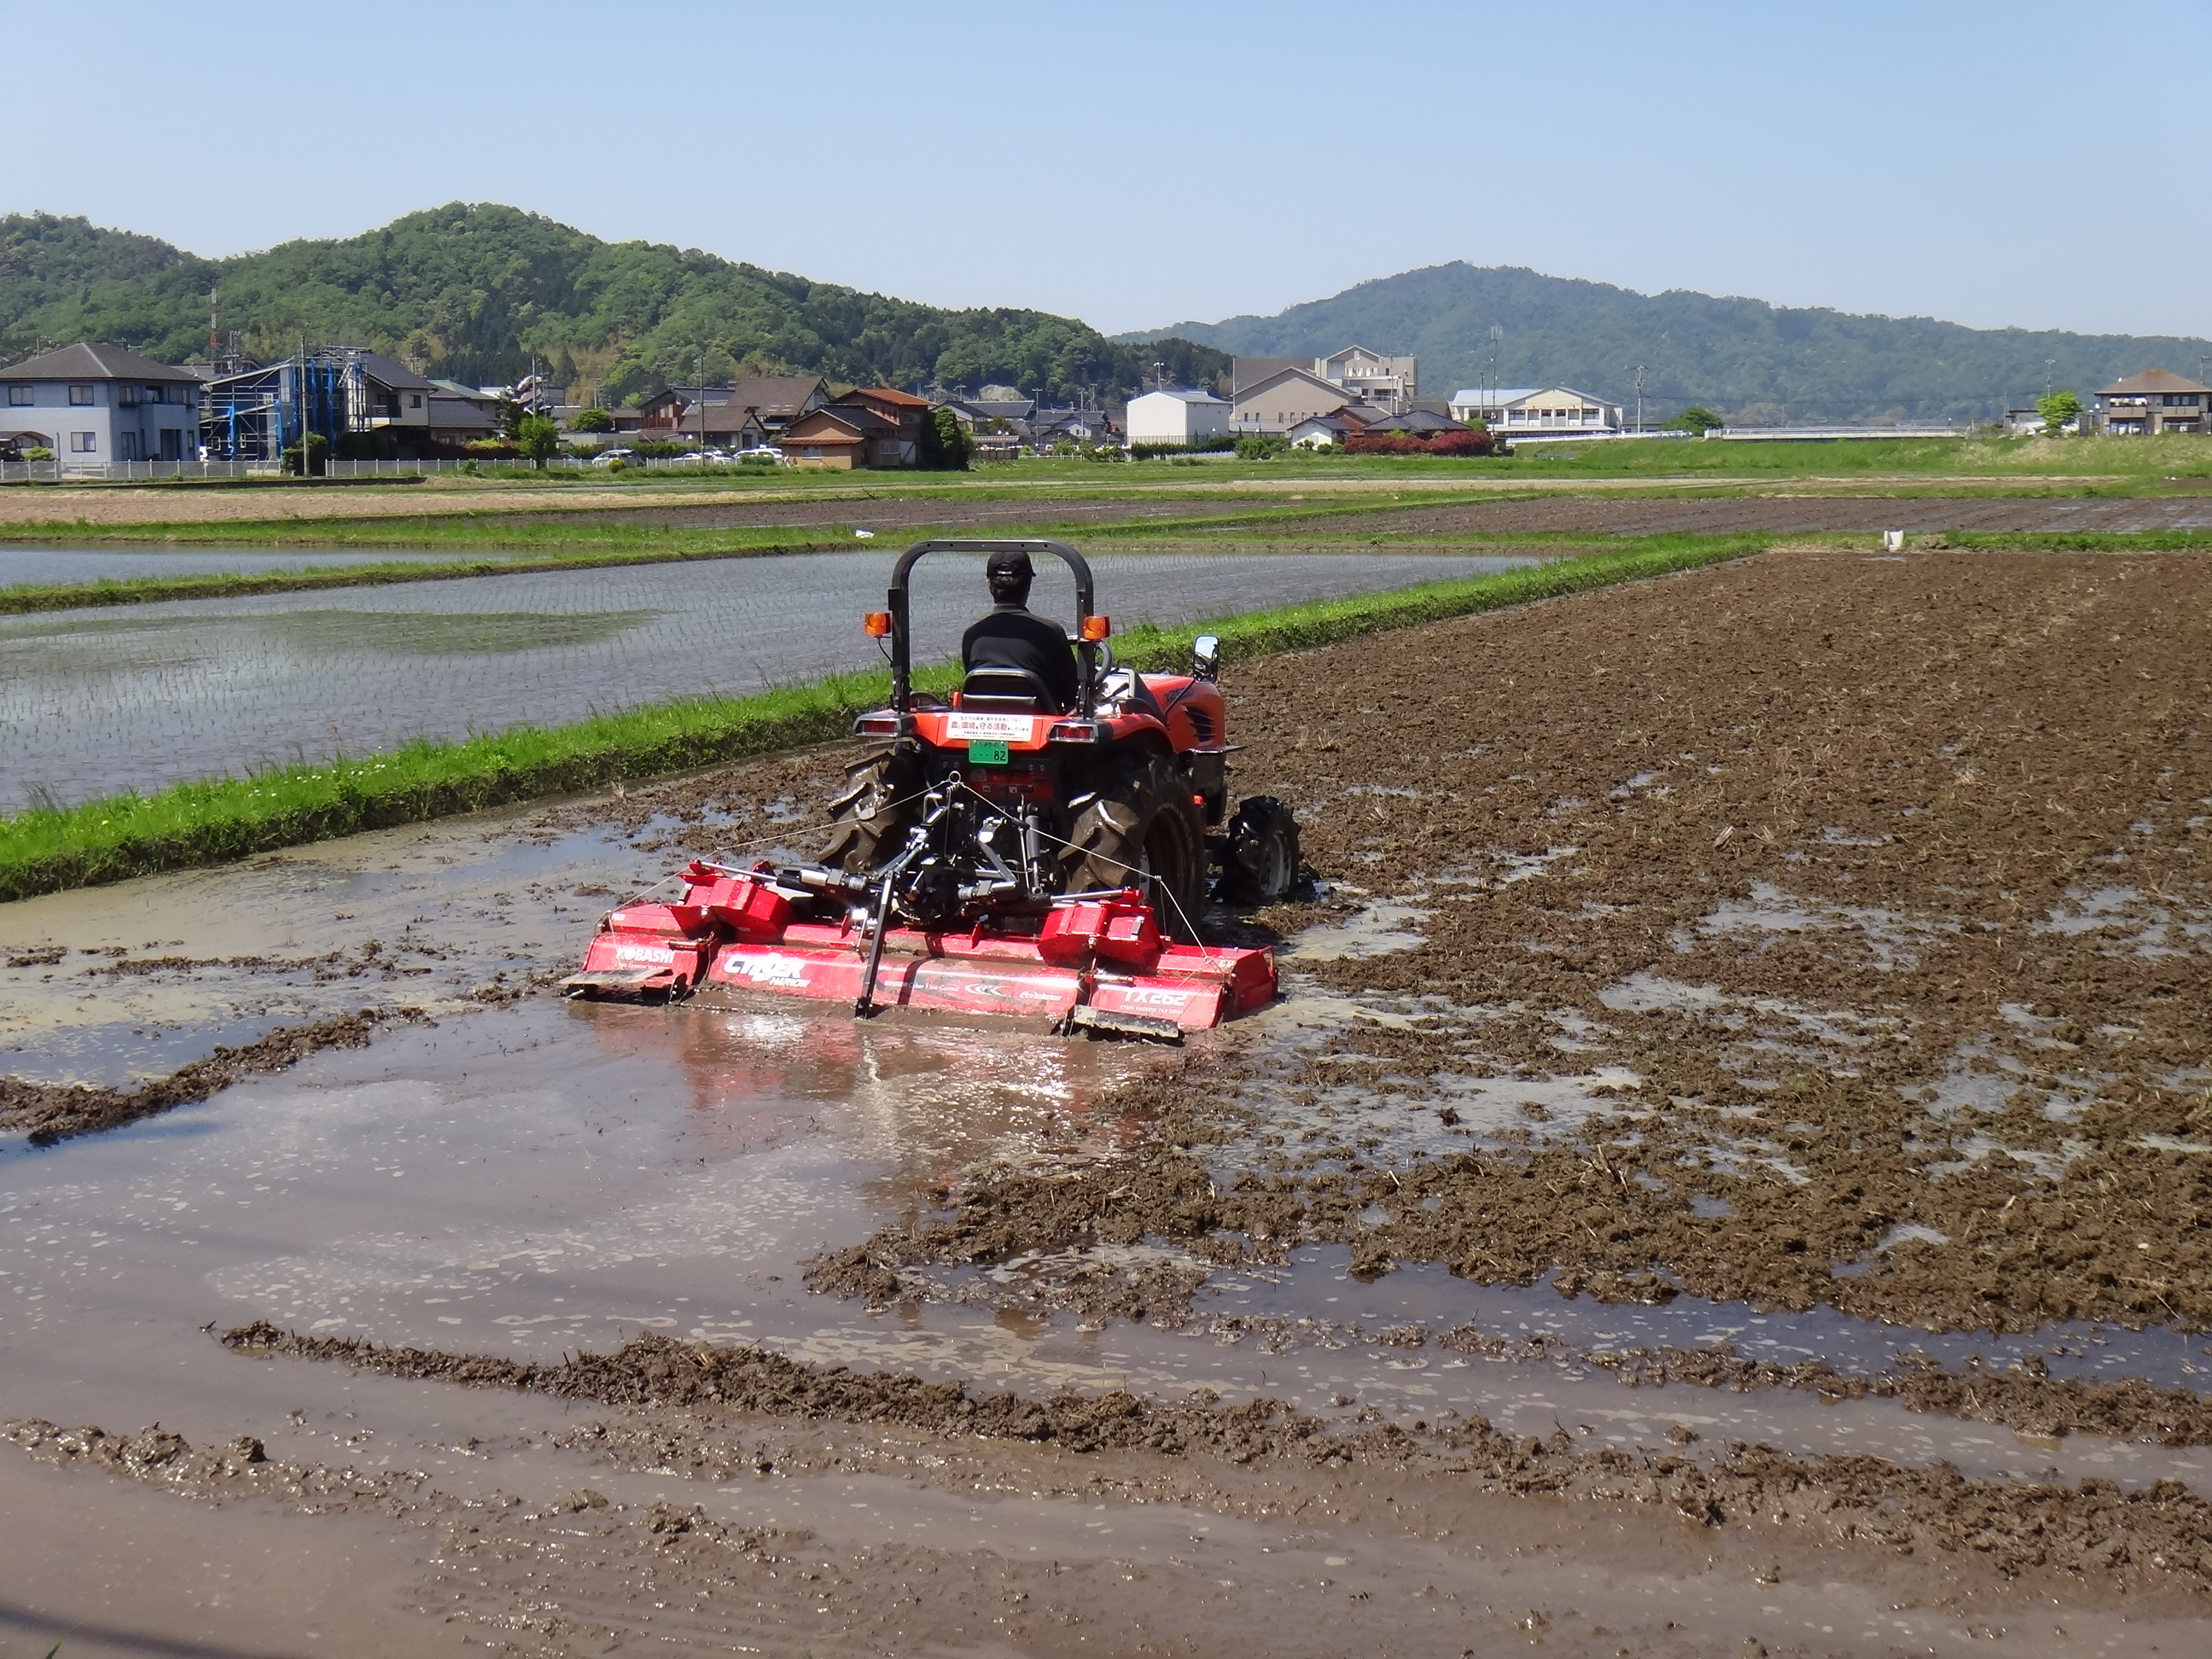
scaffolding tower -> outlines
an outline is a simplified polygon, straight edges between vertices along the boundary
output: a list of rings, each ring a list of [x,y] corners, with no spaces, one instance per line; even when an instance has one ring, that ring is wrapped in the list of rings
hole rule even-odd
[[[210,459],[242,461],[280,462],[286,450],[301,445],[303,433],[320,434],[335,452],[343,434],[370,429],[372,414],[357,348],[305,345],[296,356],[272,364],[250,364],[204,383],[201,395],[201,440]]]

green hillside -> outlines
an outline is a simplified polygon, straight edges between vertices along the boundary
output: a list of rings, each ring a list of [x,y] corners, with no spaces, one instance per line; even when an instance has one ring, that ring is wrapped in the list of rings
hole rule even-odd
[[[1239,316],[1215,324],[1186,323],[1159,331],[1246,356],[1321,355],[1355,342],[1382,352],[1419,355],[1424,395],[1446,397],[1460,386],[1565,384],[1623,403],[1632,401],[1634,366],[1644,365],[1646,406],[1664,415],[1695,403],[1773,421],[1983,417],[2033,401],[2051,374],[2057,385],[2087,391],[2154,364],[2194,377],[2212,341],[1971,328],[1933,319],[1858,315],[1678,290],[1650,296],[1606,284],[1456,262],[1370,282],[1271,317]],[[1501,328],[1492,380],[1491,329]]]
[[[228,259],[204,260],[153,239],[46,214],[0,216],[0,362],[15,362],[43,344],[104,339],[171,362],[206,356],[210,289],[219,288],[222,341],[257,357],[286,355],[301,339],[367,346],[414,362],[428,374],[471,383],[507,383],[527,370],[534,353],[580,393],[595,387],[610,402],[690,380],[704,352],[708,374],[727,376],[735,368],[819,373],[836,380],[978,386],[988,382],[1125,397],[1164,359],[1185,380],[1212,376],[1224,361],[1209,348],[1117,345],[1079,321],[1030,310],[932,307],[653,243],[609,243],[538,216],[500,205],[450,204],[346,240],[303,240]]]

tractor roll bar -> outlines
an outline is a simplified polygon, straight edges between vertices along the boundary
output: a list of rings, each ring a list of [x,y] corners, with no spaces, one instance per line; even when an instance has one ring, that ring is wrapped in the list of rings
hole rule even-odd
[[[1080,635],[1082,619],[1094,614],[1094,583],[1090,566],[1073,545],[1046,538],[1008,538],[1005,539],[934,539],[916,543],[903,552],[893,570],[886,603],[891,617],[892,708],[902,715],[911,711],[911,654],[908,595],[910,569],[923,556],[933,552],[989,553],[1005,549],[1054,555],[1070,568],[1076,581],[1078,631]],[[1097,657],[1097,643],[1079,638],[1076,641],[1079,672],[1078,714],[1086,719],[1095,717]]]

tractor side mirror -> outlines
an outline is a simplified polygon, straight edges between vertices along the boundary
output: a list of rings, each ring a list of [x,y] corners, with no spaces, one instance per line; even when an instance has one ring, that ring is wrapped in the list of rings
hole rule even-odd
[[[1196,678],[1208,681],[1218,680],[1220,668],[1220,642],[1218,637],[1211,635],[1201,635],[1194,641],[1194,672]]]

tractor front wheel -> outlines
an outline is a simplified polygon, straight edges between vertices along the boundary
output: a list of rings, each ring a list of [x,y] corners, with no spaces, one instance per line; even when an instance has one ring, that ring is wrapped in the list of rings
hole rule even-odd
[[[1223,898],[1232,904],[1255,906],[1277,902],[1289,892],[1297,878],[1300,857],[1297,823],[1290,809],[1274,797],[1253,797],[1241,802],[1229,828],[1221,886]]]
[[[1152,908],[1163,933],[1182,942],[1195,943],[1205,901],[1206,865],[1203,820],[1188,789],[1170,761],[1158,757],[1115,775],[1077,810],[1067,860],[1067,891],[1089,891],[1135,886]]]

